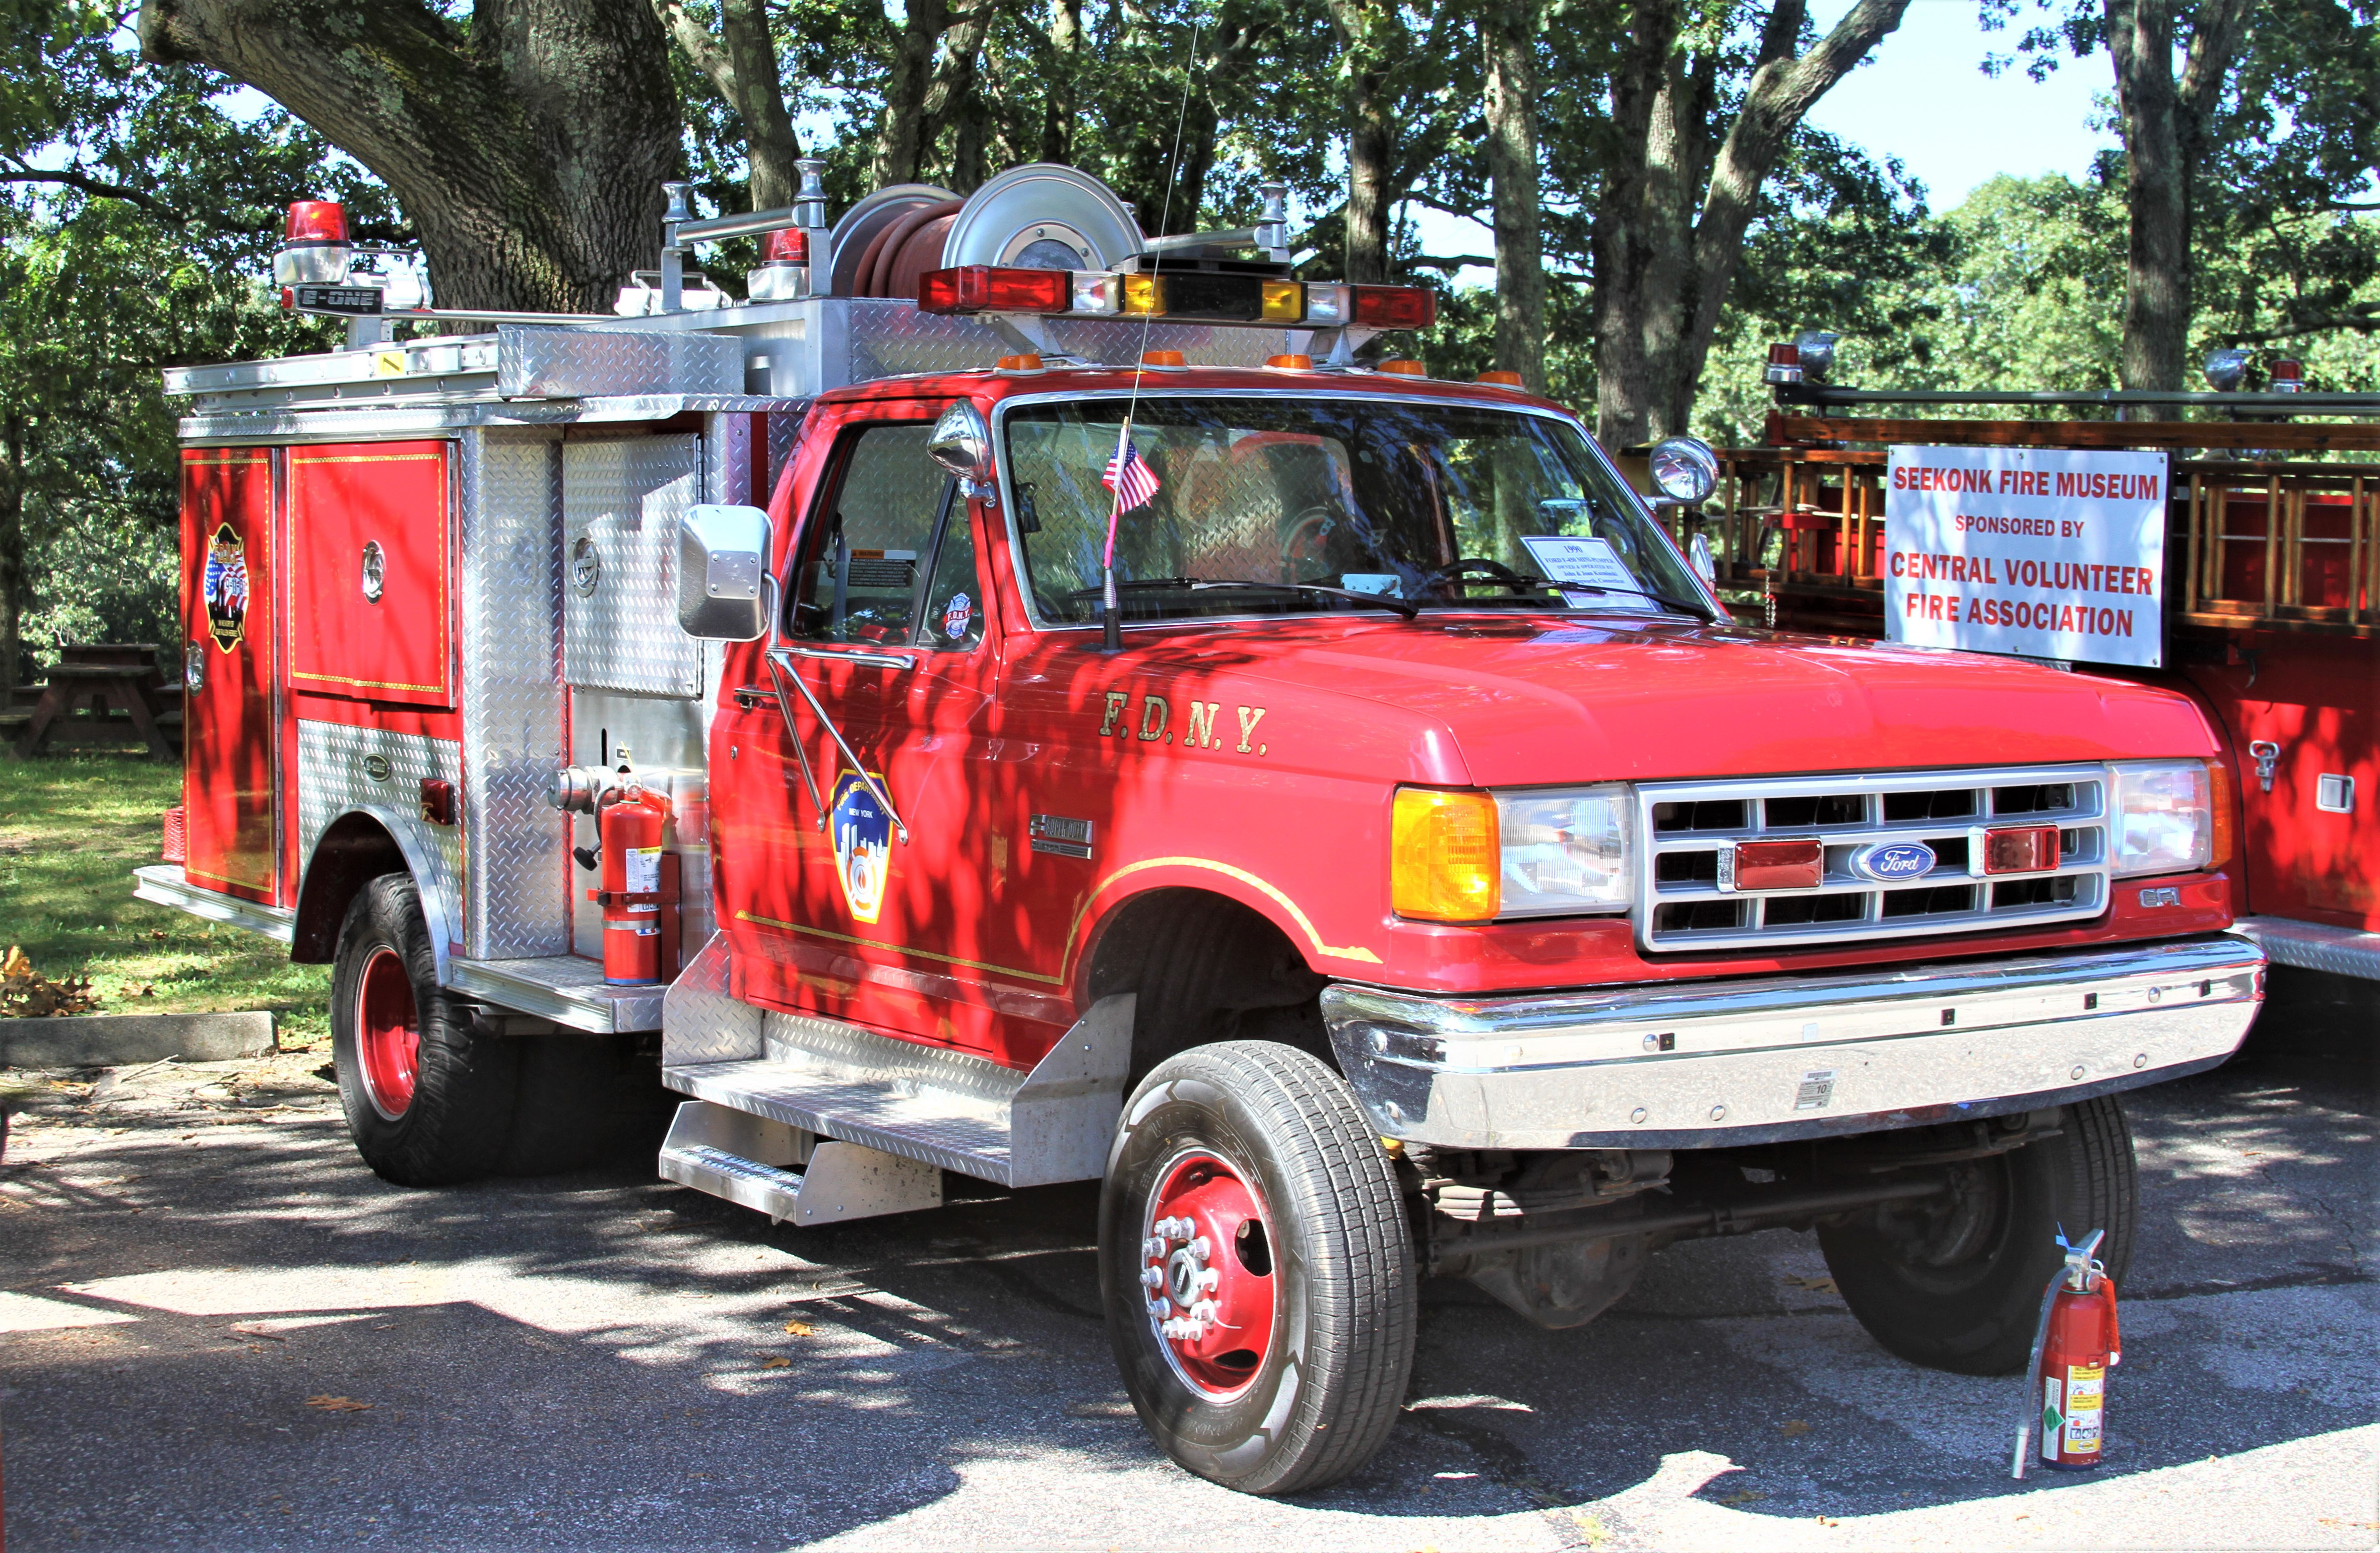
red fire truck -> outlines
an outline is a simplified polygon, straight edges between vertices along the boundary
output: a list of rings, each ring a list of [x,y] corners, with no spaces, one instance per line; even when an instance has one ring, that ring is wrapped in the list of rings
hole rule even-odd
[[[1574,416],[1505,382],[1446,382],[1378,346],[1432,318],[1427,292],[1294,279],[1279,189],[1253,228],[1151,238],[1095,179],[1026,166],[971,194],[888,188],[828,224],[814,183],[790,210],[697,221],[674,192],[662,261],[605,319],[478,317],[485,334],[386,340],[410,282],[353,265],[329,211],[298,210],[280,274],[294,305],[354,317],[348,350],[182,371],[188,745],[186,855],[139,874],[141,895],[276,935],[333,971],[336,1069],[355,1142],[374,1171],[409,1185],[550,1165],[595,1131],[642,1046],[679,1098],[660,1172],[802,1228],[936,1207],[948,1171],[1009,1186],[1099,1179],[1099,1277],[1115,1357],[1148,1432],[1190,1471],[1255,1493],[1309,1488],[1358,1468],[1395,1421],[1426,1275],[1462,1276],[1549,1328],[1591,1320],[1669,1241],[1781,1225],[1815,1230],[1851,1309],[1897,1354],[1968,1374],[2020,1367],[2060,1225],[2102,1228],[2119,1278],[2133,1239],[2137,1183],[2120,1092],[2222,1062],[2259,1007],[2265,956],[2239,936],[2223,746],[2188,697],[2030,666],[1741,626]],[[769,232],[750,300],[729,302],[685,269],[695,243]],[[1710,450],[1682,440],[1653,450],[1661,504],[1709,495]]]

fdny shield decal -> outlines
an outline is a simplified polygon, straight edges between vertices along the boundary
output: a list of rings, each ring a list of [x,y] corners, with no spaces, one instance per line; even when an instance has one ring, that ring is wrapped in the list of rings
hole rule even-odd
[[[211,636],[222,650],[227,652],[243,638],[249,597],[249,576],[239,535],[227,523],[221,525],[211,540],[204,564],[201,593]]]
[[[892,834],[891,817],[858,773],[846,770],[839,774],[830,804],[830,824],[840,886],[855,920],[869,925],[878,922],[888,880]]]

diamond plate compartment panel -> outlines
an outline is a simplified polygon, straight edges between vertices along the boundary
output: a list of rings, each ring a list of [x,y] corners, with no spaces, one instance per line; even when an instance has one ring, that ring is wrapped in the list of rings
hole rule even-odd
[[[563,448],[562,579],[565,678],[574,686],[688,698],[701,694],[700,645],[676,626],[676,522],[698,498],[703,463],[699,438],[672,435],[568,442]]]
[[[794,453],[807,413],[805,409],[768,412],[766,419],[768,487],[754,504],[766,505]]]
[[[989,368],[1018,348],[990,324],[958,317],[920,312],[911,302],[889,299],[854,299],[850,304],[849,341],[850,382],[896,375]],[[1214,366],[1261,367],[1268,356],[1286,349],[1283,330],[1114,319],[1050,319],[1040,323],[1052,346],[1087,361],[1123,364],[1136,361],[1142,349],[1178,349],[1192,362]]]
[[[741,394],[744,391],[743,344],[732,336],[692,332],[507,325],[498,327],[497,394],[504,398],[569,398],[653,394]]]
[[[299,855],[310,859],[323,831],[343,812],[370,805],[407,814],[419,810],[420,781],[438,778],[459,783],[463,772],[459,742],[303,719],[298,722],[298,763]],[[461,828],[428,826],[437,843],[432,877],[416,882],[445,904],[450,923],[460,920]]]
[[[564,954],[570,950],[568,819],[546,804],[545,793],[553,770],[567,763],[559,662],[562,625],[558,495],[561,443],[552,431],[471,431],[462,439],[462,631],[464,749],[463,814],[468,871],[465,928],[466,953],[475,959],[520,959]]]

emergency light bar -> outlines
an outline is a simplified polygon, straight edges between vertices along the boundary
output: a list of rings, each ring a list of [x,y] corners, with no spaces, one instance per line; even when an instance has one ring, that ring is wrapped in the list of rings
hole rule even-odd
[[[1187,271],[1144,273],[1089,272],[971,265],[932,271],[920,278],[917,302],[920,311],[950,315],[993,313],[1088,317],[1160,317],[1178,322],[1321,328],[1361,327],[1378,330],[1428,329],[1436,320],[1436,294],[1426,287],[1301,282],[1248,275]]]

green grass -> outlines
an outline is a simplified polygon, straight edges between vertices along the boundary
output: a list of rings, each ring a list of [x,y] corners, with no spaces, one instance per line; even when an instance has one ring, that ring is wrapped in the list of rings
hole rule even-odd
[[[328,966],[291,965],[285,945],[259,935],[133,899],[131,869],[159,861],[161,811],[180,799],[179,766],[126,754],[82,752],[22,761],[0,746],[0,947],[20,944],[39,972],[55,979],[90,977],[103,1013],[273,1010],[285,1049],[327,1037]]]

